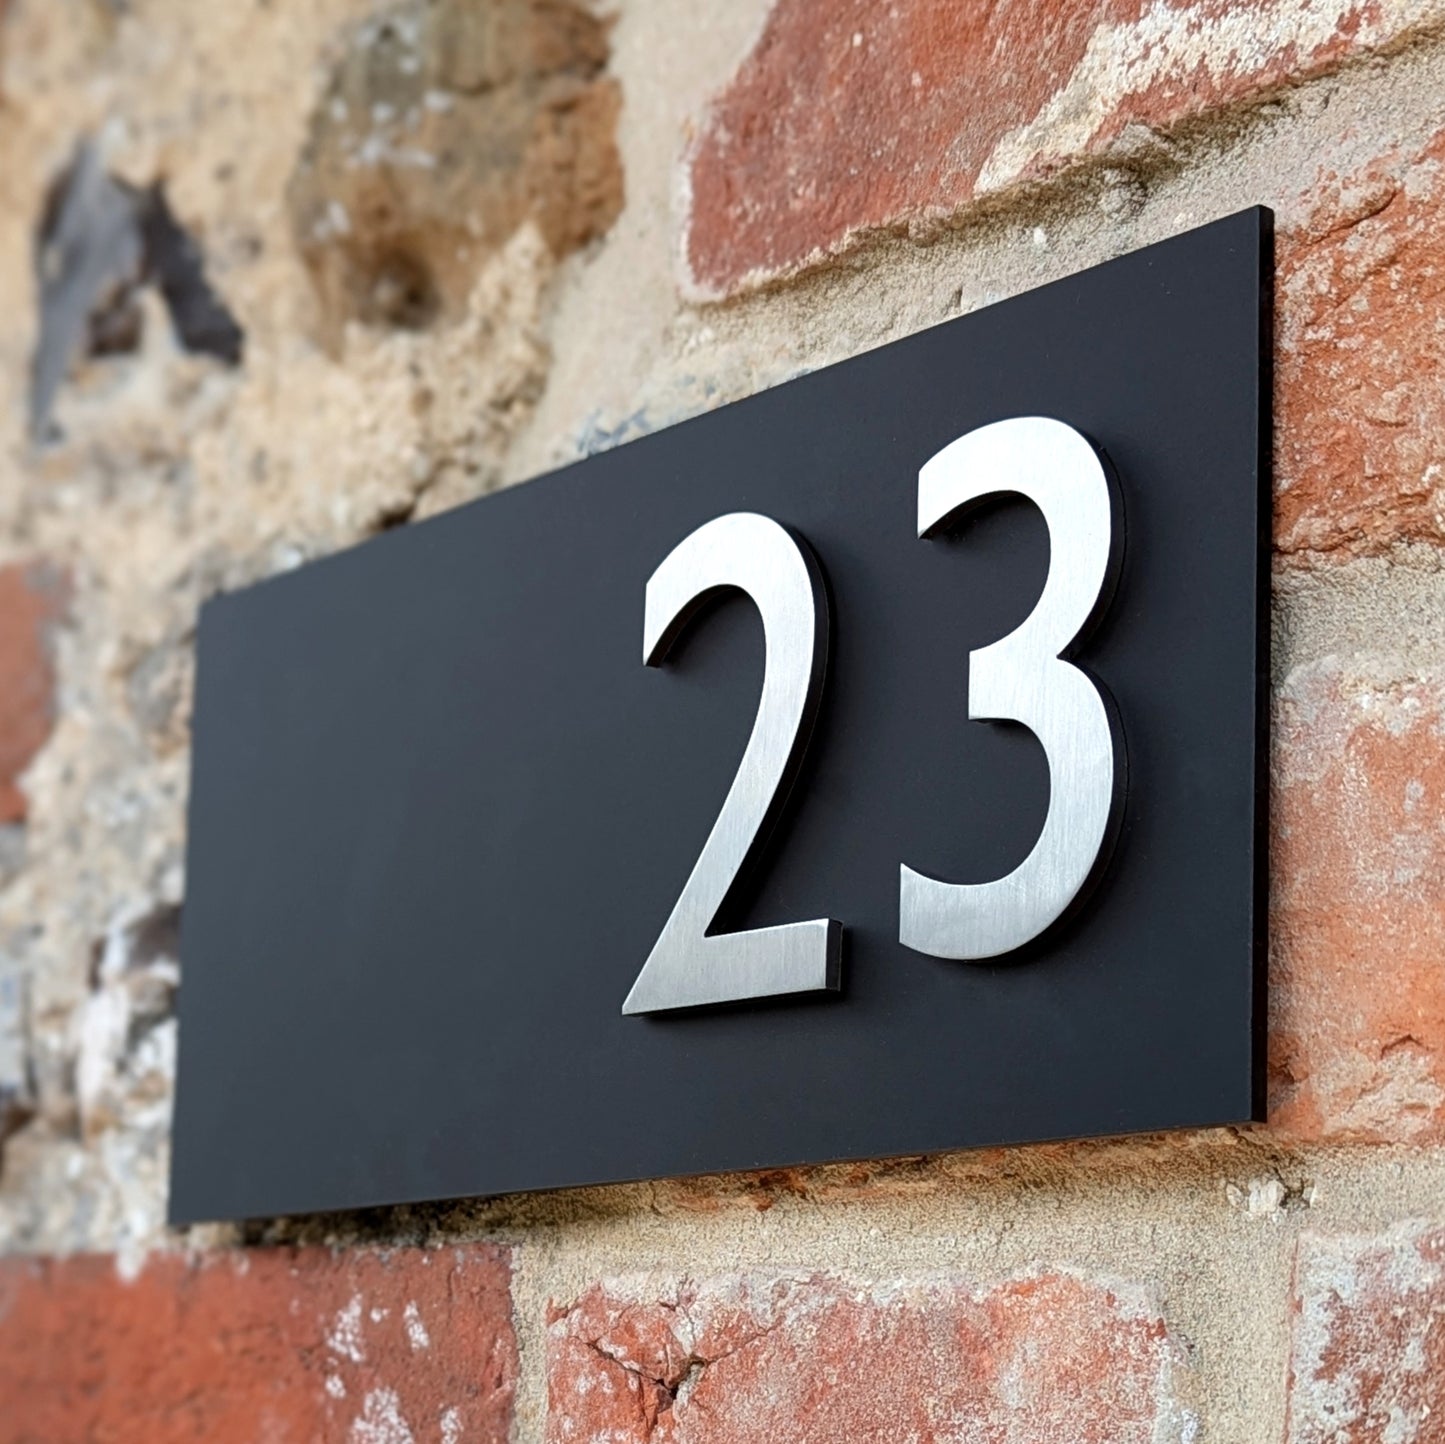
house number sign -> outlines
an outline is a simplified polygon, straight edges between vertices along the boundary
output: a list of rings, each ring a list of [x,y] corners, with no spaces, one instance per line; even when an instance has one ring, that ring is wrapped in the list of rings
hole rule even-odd
[[[1245,1121],[1262,1117],[1264,855],[1262,782],[1268,515],[1270,222],[1257,209],[1213,223],[206,605],[200,632],[171,1213],[175,1222],[313,1211],[640,1178]]]

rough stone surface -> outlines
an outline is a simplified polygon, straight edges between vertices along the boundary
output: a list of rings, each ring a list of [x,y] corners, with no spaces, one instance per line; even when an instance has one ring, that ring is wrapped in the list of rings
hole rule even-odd
[[[287,192],[308,143],[308,128],[366,8],[349,0],[326,0],[299,12],[154,0],[139,8],[67,0],[64,11],[25,0],[8,11],[0,143],[0,304],[13,323],[0,333],[0,565],[12,564],[0,657],[35,606],[17,579],[38,555],[73,579],[68,623],[55,631],[55,729],[25,773],[24,867],[11,867],[9,833],[0,826],[0,967],[28,976],[32,1123],[9,1139],[0,1181],[0,1247],[145,1249],[162,1238],[174,1023],[166,1014],[175,960],[96,972],[133,925],[180,905],[191,667],[196,609],[204,598],[496,487],[505,450],[541,395],[550,359],[541,316],[558,260],[531,214],[478,261],[458,310],[426,329],[347,323],[332,353],[315,343],[316,288],[296,250]],[[184,350],[156,293],[137,296],[146,313],[136,349],[81,357],[56,398],[57,441],[37,448],[26,437],[27,377],[38,332],[32,250],[48,189],[88,133],[107,172],[142,191],[164,179],[168,201],[247,337],[241,366]],[[25,692],[0,689],[0,720],[24,717]],[[20,796],[8,771],[0,773],[0,799],[14,815]]]
[[[369,18],[347,37],[341,57],[311,119],[307,146],[287,193],[298,245],[316,279],[332,341],[347,319],[419,329],[441,313],[460,314],[482,265],[528,220],[535,222],[554,255],[564,255],[607,231],[622,204],[622,173],[613,138],[620,94],[603,72],[608,53],[606,25],[568,0],[501,0],[481,7],[462,0],[410,0]]]
[[[554,1444],[607,1440],[612,1444],[734,1444],[763,1439],[780,1444],[826,1439],[871,1444],[906,1439],[924,1444],[977,1437],[1009,1444],[1176,1444],[1191,1439],[1198,1422],[1178,1397],[1183,1354],[1160,1315],[1136,1289],[1044,1273],[975,1291],[960,1283],[933,1281],[862,1286],[823,1275],[731,1276],[678,1284],[663,1293],[645,1279],[598,1284],[568,1306],[556,1308],[548,1331],[549,1441]]]
[[[213,1317],[178,1335],[161,1295],[203,1292],[190,1267],[162,1258],[169,1111],[194,617],[203,598],[1258,202],[1274,206],[1280,233],[1276,777],[1275,1122],[1269,1127],[839,1165],[193,1230],[188,1247],[314,1242],[337,1248],[515,1242],[516,1444],[548,1434],[549,1300],[584,1300],[600,1278],[651,1320],[678,1278],[792,1280],[815,1302],[832,1289],[889,1319],[904,1278],[918,1318],[938,1320],[955,1296],[1028,1393],[1056,1353],[1046,1318],[1010,1333],[998,1291],[1059,1278],[1115,1294],[1125,1316],[1165,1320],[1190,1367],[1170,1366],[1169,1389],[1211,1444],[1284,1440],[1299,1233],[1391,1240],[1404,1219],[1439,1219],[1445,1180],[1432,949],[1438,950],[1436,716],[1445,669],[1445,554],[1423,482],[1437,449],[1434,220],[1445,115],[1445,37],[1429,34],[1435,4],[1365,6],[1351,38],[1339,2],[1137,6],[1069,61],[1065,35],[1123,7],[958,6],[924,61],[954,101],[940,134],[988,129],[992,71],[1048,92],[963,201],[942,182],[923,212],[795,278],[702,305],[677,294],[677,180],[699,120],[767,28],[806,8],[757,0],[577,0],[549,8],[607,48],[557,72],[510,38],[499,50],[459,36],[455,54],[512,54],[534,79],[507,86],[506,111],[598,148],[544,102],[561,78],[617,108],[585,136],[614,145],[627,184],[615,221],[513,136],[484,174],[486,87],[439,86],[419,129],[467,137],[465,198],[381,147],[410,137],[402,113],[330,112],[339,87],[375,101],[433,64],[428,25],[543,15],[543,5],[348,0],[230,5],[178,0],[8,0],[0,45],[0,568],[46,558],[73,581],[66,622],[52,629],[56,724],[20,778],[27,817],[0,828],[0,1082],[19,1103],[0,1169],[0,1255],[109,1251],[128,1275],[157,1268],[149,1349],[111,1361],[121,1398],[141,1398],[155,1360],[204,1361],[235,1342]],[[158,183],[246,343],[237,367],[185,351],[155,290],[143,287],[135,346],[80,356],[56,392],[56,441],[34,448],[24,431],[37,321],[34,237],[49,187],[88,135],[106,174],[144,194]],[[407,272],[350,271],[338,237],[313,255],[296,204],[307,188],[318,201],[378,193],[422,220],[377,226],[361,262],[412,236],[436,283],[435,309],[408,307]],[[395,1381],[347,1362],[346,1399],[306,1437],[448,1440],[447,1426]],[[745,1374],[784,1330],[686,1374],[656,1430],[708,1431],[698,1396],[755,1440],[759,1396]],[[942,1370],[864,1349],[839,1373],[864,1422],[896,1374],[906,1399],[986,1388],[987,1368]],[[839,127],[814,114],[825,164],[916,129],[891,91],[841,88]],[[272,1354],[274,1377],[327,1382],[328,1333],[353,1295],[341,1284]],[[874,200],[908,192],[907,164],[889,165],[830,186],[866,233]],[[1059,1310],[1085,1353],[1113,1327],[1098,1292]],[[880,3],[863,15],[856,60],[922,8]],[[462,201],[492,228],[460,262],[441,243]],[[948,46],[981,30],[1001,43],[966,76]],[[1152,124],[1094,136],[1136,88]],[[490,1327],[460,1301],[448,1318],[458,1348]],[[1288,53],[1290,36],[1339,34],[1338,51]],[[355,176],[334,161],[353,140],[376,164]],[[821,48],[793,70],[808,85],[833,62]],[[801,1347],[779,1390],[823,1357]],[[1182,75],[1178,110],[1149,76]],[[411,51],[385,27],[421,16]],[[106,1262],[87,1310],[120,1287]],[[100,1349],[101,1323],[69,1330]],[[803,116],[780,98],[780,132]]]
[[[64,576],[45,564],[14,565],[0,569],[0,826],[24,821],[28,805],[21,784],[22,774],[50,734],[55,720],[55,680],[51,632],[66,607],[67,587]]]
[[[1356,173],[1326,176],[1312,196],[1309,217],[1282,239],[1277,285],[1279,322],[1277,543],[1282,550],[1322,552],[1338,556],[1377,553],[1402,539],[1445,540],[1445,268],[1438,237],[1445,219],[1444,130],[1413,155],[1388,154]]]
[[[1445,1428],[1445,1227],[1416,1224],[1400,1226],[1385,1236],[1304,1236],[1300,1243],[1295,1288],[1287,1444],[1432,1444]]]
[[[1335,658],[1302,667],[1286,679],[1276,712],[1274,803],[1273,1013],[1271,1030],[1272,1122],[1298,1137],[1424,1143],[1445,1137],[1445,791],[1445,686],[1439,678],[1382,680]]]
[[[0,1444],[53,1444],[60,1440],[113,1441],[144,1439],[154,1444],[245,1444],[262,1439],[279,1444],[348,1439],[353,1444],[504,1444],[509,1434],[518,1359],[511,1326],[508,1257],[494,1248],[421,1251],[258,1250],[201,1261],[174,1256],[155,1257],[134,1279],[124,1279],[107,1257],[81,1256],[62,1261],[0,1260]]]
[[[945,220],[972,202],[1113,150],[1127,160],[1140,142],[1210,110],[1278,90],[1442,17],[1432,0],[1371,4],[1348,0],[1302,5],[1293,0],[1028,0],[1025,4],[960,6],[952,0],[896,0],[885,6],[859,0],[777,0],[753,49],[706,116],[686,164],[684,258],[688,283],[699,295],[722,295],[813,262],[871,231]]]

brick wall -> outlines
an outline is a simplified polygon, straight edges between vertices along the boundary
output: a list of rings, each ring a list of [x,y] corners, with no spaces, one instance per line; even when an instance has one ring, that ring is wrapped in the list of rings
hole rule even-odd
[[[1422,1444],[1445,1437],[1445,747],[1445,2],[1433,0],[1024,0],[992,7],[945,0],[386,0],[196,6],[183,0],[0,0],[0,716],[0,1444],[23,1440],[686,1441],[996,1441],[1023,1444]],[[1255,202],[1277,211],[1271,1120],[1267,1128],[926,1158],[167,1233],[163,1221],[194,615],[205,597]]]

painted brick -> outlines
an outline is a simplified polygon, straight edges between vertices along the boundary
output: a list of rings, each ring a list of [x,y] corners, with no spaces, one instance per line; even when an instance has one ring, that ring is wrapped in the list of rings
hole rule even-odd
[[[1276,541],[1281,550],[1327,552],[1340,557],[1380,552],[1403,537],[1445,542],[1445,264],[1438,242],[1445,214],[1445,131],[1416,155],[1387,155],[1355,175],[1323,177],[1307,202],[1308,219],[1281,241],[1277,282],[1279,312]]]
[[[346,1439],[358,1444],[456,1444],[508,1440],[517,1367],[510,1307],[510,1264],[503,1250],[474,1247],[451,1250],[352,1251],[340,1256],[323,1249],[238,1251],[197,1259],[155,1255],[131,1282],[122,1278],[108,1256],[84,1256],[61,1261],[0,1260],[0,1444],[53,1444],[65,1440],[198,1444],[302,1444]]]
[[[1405,681],[1387,685],[1352,679],[1337,661],[1301,669],[1287,681],[1277,712],[1275,738],[1273,972],[1271,1044],[1271,1120],[1277,1128],[1306,1139],[1434,1142],[1445,1138],[1445,740],[1445,682]]]
[[[1439,0],[1120,0],[1023,0],[1007,5],[967,5],[945,0],[777,0],[754,47],[705,117],[685,164],[689,204],[683,244],[687,286],[699,296],[723,295],[837,252],[861,234],[948,218],[978,199],[1117,148],[1132,128],[1162,129],[1231,103],[1263,96],[1397,38],[1443,13]]]
[[[44,562],[0,568],[0,824],[23,821],[28,805],[18,779],[48,737],[53,726],[55,678],[50,639],[51,629],[66,607],[68,588],[62,574]]]
[[[1170,1444],[1192,1438],[1197,1421],[1176,1396],[1183,1360],[1160,1315],[1136,1291],[1051,1272],[974,1291],[958,1282],[929,1281],[857,1287],[833,1275],[730,1275],[661,1291],[648,1278],[598,1283],[570,1305],[552,1310],[548,1340],[548,1444],[755,1444],[834,1440],[857,1444],[983,1439],[1004,1444]]]
[[[1445,1430],[1445,1228],[1414,1223],[1377,1238],[1303,1236],[1297,1254],[1287,1431],[1288,1444],[1433,1444]]]

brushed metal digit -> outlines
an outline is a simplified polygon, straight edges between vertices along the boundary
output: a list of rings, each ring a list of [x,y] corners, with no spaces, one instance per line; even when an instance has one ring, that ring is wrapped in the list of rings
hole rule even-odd
[[[736,877],[753,859],[780,810],[802,758],[816,713],[824,680],[829,619],[822,577],[806,543],[774,520],[757,514],[735,513],[716,518],[687,536],[658,567],[646,585],[643,658],[646,665],[659,666],[707,597],[724,588],[739,588],[757,604],[765,630],[765,662],[761,700],[737,773],[694,868],[621,1009],[631,1015],[838,987],[842,925],[826,918],[711,936],[707,933]]]
[[[1108,600],[1116,551],[1110,478],[1100,456],[1080,433],[1058,420],[1023,416],[978,428],[945,447],[921,468],[918,495],[918,532],[921,538],[945,525],[962,510],[995,493],[1018,492],[1034,502],[1047,520],[1051,561],[1040,601],[1022,624],[1005,638],[970,654],[968,715],[972,719],[1015,720],[1031,729],[1044,747],[1049,769],[1050,799],[1041,833],[1025,861],[1003,878],[979,884],[951,883],[921,874],[904,864],[900,874],[900,942],[917,951],[949,959],[985,959],[1012,952],[1039,935],[1062,915],[1091,878],[1107,840],[1124,773],[1123,741],[1109,700],[1085,672],[1061,657]]]

